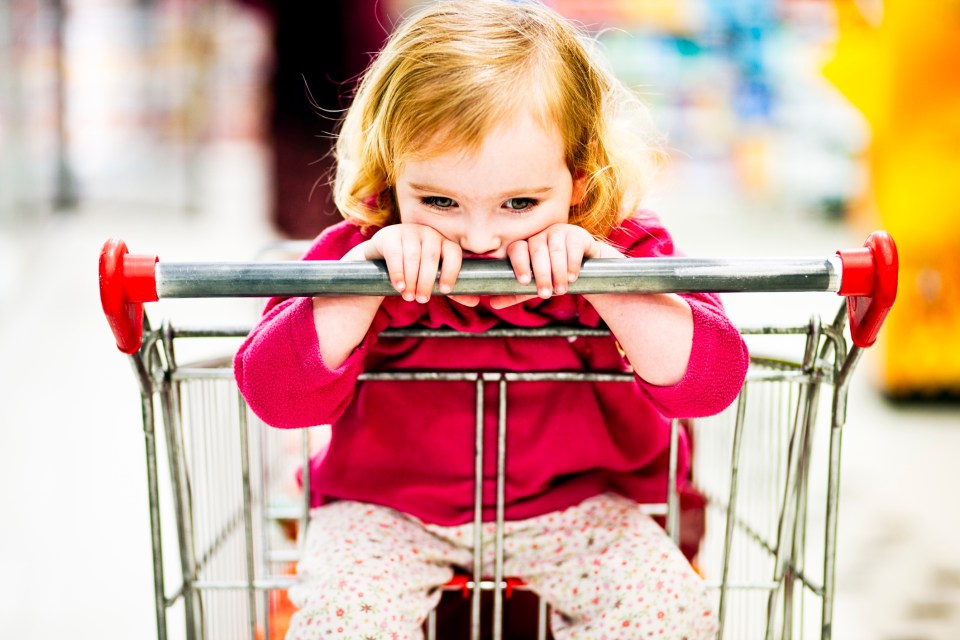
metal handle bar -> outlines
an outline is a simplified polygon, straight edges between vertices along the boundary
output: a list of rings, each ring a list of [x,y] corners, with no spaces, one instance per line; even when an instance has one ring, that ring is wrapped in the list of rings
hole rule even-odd
[[[664,258],[593,259],[584,261],[579,279],[570,286],[570,293],[801,292],[833,292],[850,297],[851,333],[859,347],[873,344],[880,326],[895,298],[897,283],[897,253],[892,238],[884,232],[873,232],[862,249],[838,251],[836,255],[825,258],[750,258],[728,259]],[[129,254],[123,240],[109,239],[100,254],[100,284],[102,305],[121,351],[133,354],[139,349],[142,335],[143,303],[168,298],[350,295],[400,295],[391,285],[383,261],[311,261],[228,263],[161,263],[156,256]],[[453,294],[536,294],[535,284],[519,284],[509,263],[504,260],[464,260]]]
[[[711,260],[688,258],[652,258],[589,260],[584,262],[579,279],[569,286],[570,293],[663,292],[720,291],[839,291],[842,266],[838,257],[824,259],[743,260]],[[157,263],[155,274],[157,297],[164,298],[366,295],[377,296],[399,295],[390,283],[383,261],[300,261],[256,263]],[[537,294],[536,284],[520,284],[507,260],[469,260],[463,262],[452,294]]]

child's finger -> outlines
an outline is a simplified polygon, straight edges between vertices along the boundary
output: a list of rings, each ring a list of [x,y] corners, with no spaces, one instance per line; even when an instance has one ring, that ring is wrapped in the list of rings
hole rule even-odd
[[[402,294],[406,287],[404,276],[403,248],[399,236],[388,236],[378,240],[378,250],[385,262],[390,280],[395,289]]]
[[[562,230],[548,234],[547,241],[551,265],[553,289],[557,294],[565,294],[569,283],[568,278],[568,262],[567,257],[568,251],[567,247],[568,239],[571,235]]]
[[[567,282],[572,283],[576,281],[579,276],[584,256],[584,247],[581,239],[573,235],[569,235],[566,242],[567,248]]]
[[[421,261],[421,241],[419,233],[414,229],[404,229],[402,234],[403,256],[403,271],[404,287],[402,291],[402,297],[409,302],[415,300],[417,293],[417,284]]]
[[[449,295],[448,298],[449,299],[467,307],[475,307],[479,304],[480,296],[478,295]]]
[[[507,250],[507,255],[519,283],[522,284],[527,284],[531,281],[532,277],[529,248],[527,242],[522,240],[511,243]]]
[[[490,296],[490,307],[494,309],[500,309],[524,302],[528,300],[537,298],[539,296],[527,294],[511,294],[507,295]]]
[[[419,269],[416,284],[416,301],[420,303],[426,303],[432,294],[440,262],[442,237],[438,233],[424,232],[421,236]]]
[[[542,298],[549,298],[553,292],[552,271],[549,248],[546,240],[543,234],[537,234],[527,240],[532,270],[537,289],[537,294]]]
[[[447,295],[453,288],[460,270],[462,262],[462,251],[459,245],[449,240],[444,238],[441,245],[441,258],[439,288],[440,292]],[[472,305],[466,306],[475,306],[476,302]]]

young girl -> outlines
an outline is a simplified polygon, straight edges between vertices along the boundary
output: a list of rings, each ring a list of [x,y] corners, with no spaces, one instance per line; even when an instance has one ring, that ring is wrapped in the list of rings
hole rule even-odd
[[[312,516],[292,598],[299,608],[287,638],[416,638],[454,568],[471,566],[476,391],[473,382],[357,380],[363,370],[634,371],[635,383],[522,382],[508,387],[505,573],[521,578],[551,606],[551,629],[556,638],[709,638],[717,631],[710,599],[686,560],[637,504],[664,500],[671,417],[712,415],[732,402],[744,379],[748,353],[715,295],[566,294],[584,259],[675,255],[671,238],[654,215],[636,209],[651,153],[625,125],[642,112],[623,86],[598,64],[584,37],[551,10],[531,2],[463,0],[431,3],[398,28],[367,72],[342,125],[337,145],[336,202],[346,220],[322,233],[304,258],[314,260],[383,260],[399,296],[274,299],[236,356],[235,375],[249,406],[268,423],[281,429],[333,424],[328,451],[311,462]],[[534,327],[555,323],[608,326],[612,337],[517,339],[503,338],[377,339],[383,329],[415,325],[477,333],[498,325]],[[537,296],[432,295],[450,293],[464,259],[508,258],[520,283],[535,283]],[[497,388],[491,383],[485,391],[487,454],[483,501],[485,522],[495,519]]]

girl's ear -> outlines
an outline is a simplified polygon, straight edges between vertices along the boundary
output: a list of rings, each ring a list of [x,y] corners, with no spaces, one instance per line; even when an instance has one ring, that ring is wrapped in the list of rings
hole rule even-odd
[[[588,178],[582,170],[578,170],[573,178],[573,187],[570,206],[576,206],[581,202],[585,195]]]

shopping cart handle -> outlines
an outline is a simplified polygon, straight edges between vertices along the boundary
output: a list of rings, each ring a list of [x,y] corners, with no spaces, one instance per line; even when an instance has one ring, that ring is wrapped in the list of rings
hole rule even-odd
[[[158,300],[154,274],[158,256],[138,255],[130,255],[123,240],[112,238],[105,243],[101,251],[99,262],[99,276],[102,307],[115,337],[119,349],[124,353],[133,354],[139,350],[142,338],[143,312],[143,303]]]
[[[837,252],[842,262],[842,276],[839,294],[847,297],[851,336],[854,344],[862,348],[870,347],[875,341],[882,324],[895,301],[898,284],[898,256],[896,246],[891,236],[886,232],[874,231],[867,239],[863,248],[851,250],[841,250]]]
[[[829,258],[731,259],[647,258],[585,261],[578,281],[570,289],[571,293],[727,291],[837,291],[848,298],[851,333],[856,346],[871,346],[896,297],[898,260],[893,239],[884,232],[873,232],[862,249],[839,251]],[[288,263],[159,263],[156,255],[131,255],[120,239],[107,240],[100,254],[99,271],[102,307],[121,351],[130,354],[138,352],[142,338],[143,304],[164,297],[228,297],[316,295],[320,292],[332,295],[398,295],[391,285],[382,262],[297,261]],[[468,261],[463,264],[453,293],[485,294],[496,293],[532,293],[531,285],[518,284],[508,261]]]

